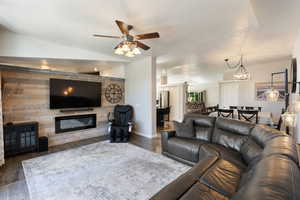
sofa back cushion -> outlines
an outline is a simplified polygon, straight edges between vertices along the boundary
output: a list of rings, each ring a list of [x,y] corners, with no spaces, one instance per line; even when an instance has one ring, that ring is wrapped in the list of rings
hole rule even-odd
[[[241,147],[243,143],[247,140],[250,133],[254,126],[253,124],[241,121],[229,119],[222,118],[218,118],[215,123],[215,127],[212,138],[212,142],[218,144],[222,145],[226,147],[234,149],[240,152]]]
[[[263,148],[259,145],[250,137],[242,144],[240,151],[240,152],[242,156],[244,161],[249,165],[253,160],[258,159],[261,155],[263,151]]]
[[[298,164],[299,162],[298,157],[297,144],[296,144],[294,139],[291,137],[287,135],[284,135],[274,138],[266,143],[264,150],[262,154],[265,157],[272,155],[278,154],[286,156],[293,161]]]
[[[198,114],[187,114],[185,117],[184,121],[186,122],[189,121],[193,121],[195,132],[195,136],[198,140],[199,139],[211,142],[212,135],[214,128],[216,118],[202,115]]]
[[[271,199],[282,200],[293,200],[300,199],[300,174],[298,165],[286,156],[274,154],[263,158],[248,172],[252,175],[241,178],[243,179],[240,184],[238,192],[232,197],[232,200],[251,200],[255,199],[260,200],[267,200]]]
[[[175,134],[177,137],[188,138],[193,138],[195,137],[195,133],[194,126],[192,121],[187,121],[182,123],[175,121],[173,121],[176,132]]]
[[[285,137],[283,133],[264,125],[257,125],[250,131],[250,136],[247,140],[241,147],[240,153],[242,154],[244,160],[249,166],[250,162],[252,167],[253,163],[252,162],[254,160],[258,161],[260,157],[265,152],[265,148],[268,146],[268,142],[273,140],[273,139],[278,137],[283,136]],[[283,151],[279,150],[278,153]]]
[[[262,147],[264,147],[267,142],[272,139],[278,136],[280,136],[284,135],[283,133],[275,129],[273,129],[267,126],[261,125],[256,125],[253,129],[250,134],[253,139],[258,144]]]

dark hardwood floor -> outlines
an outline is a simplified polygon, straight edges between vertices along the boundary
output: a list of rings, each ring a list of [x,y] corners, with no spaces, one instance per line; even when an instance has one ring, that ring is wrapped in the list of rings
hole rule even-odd
[[[23,171],[22,165],[22,161],[25,160],[36,157],[49,154],[66,150],[98,142],[108,140],[108,136],[103,136],[101,137],[97,137],[79,141],[57,146],[52,147],[51,146],[47,152],[37,153],[39,152],[33,153],[29,153],[12,157],[6,158],[6,162],[4,166],[0,167],[0,199],[7,200],[13,200],[18,199],[25,200],[29,199],[25,178]],[[141,136],[133,134],[130,139],[130,143],[143,148],[157,153],[161,153],[161,146],[160,137],[154,138],[148,138]],[[3,191],[5,188],[6,190],[4,195],[2,190],[1,193],[1,187]],[[11,191],[16,190],[18,191]],[[23,194],[16,194],[21,193]]]

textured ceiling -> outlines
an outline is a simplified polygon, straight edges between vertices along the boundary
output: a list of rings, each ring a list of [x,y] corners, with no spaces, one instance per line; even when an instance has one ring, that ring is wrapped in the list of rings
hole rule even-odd
[[[177,77],[173,80],[205,82],[219,79],[224,69],[223,59],[227,57],[236,59],[242,52],[245,56],[247,62],[264,59],[270,59],[287,56],[291,54],[294,42],[298,32],[300,20],[300,0],[294,0],[202,0],[189,0],[185,1],[163,0],[115,0],[111,1],[97,0],[84,1],[80,0],[28,0],[24,1],[18,0],[0,0],[0,24],[6,28],[17,33],[28,35],[66,45],[74,46],[109,55],[113,53],[112,49],[119,41],[115,39],[101,38],[93,38],[91,34],[121,35],[113,20],[119,19],[134,25],[134,33],[141,33],[159,31],[161,38],[144,42],[153,48],[143,55],[152,55],[157,56],[158,74],[163,67],[167,69],[170,76]]]

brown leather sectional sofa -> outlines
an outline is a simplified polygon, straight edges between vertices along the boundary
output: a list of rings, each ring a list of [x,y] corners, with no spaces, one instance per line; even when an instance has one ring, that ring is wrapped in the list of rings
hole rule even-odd
[[[276,130],[264,126],[251,124],[241,121],[203,116],[195,114],[185,116],[185,121],[189,120],[193,120],[195,135],[194,137],[177,137],[175,131],[162,131],[162,144],[163,154],[169,157],[189,165],[193,166],[193,168],[175,180],[164,188],[151,198],[151,200],[261,200],[296,200],[300,199],[300,174],[297,147],[293,139],[289,136]]]

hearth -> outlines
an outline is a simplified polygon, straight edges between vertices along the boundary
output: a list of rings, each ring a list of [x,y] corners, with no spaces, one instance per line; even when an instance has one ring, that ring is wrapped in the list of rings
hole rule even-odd
[[[96,114],[88,114],[84,115],[73,115],[69,116],[55,117],[55,131],[56,133],[60,133],[72,131],[85,129],[94,128],[96,127]]]

